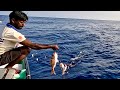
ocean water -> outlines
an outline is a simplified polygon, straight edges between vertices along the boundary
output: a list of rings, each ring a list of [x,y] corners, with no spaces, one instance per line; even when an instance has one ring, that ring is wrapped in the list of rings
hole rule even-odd
[[[73,67],[71,67],[65,75],[62,75],[62,73],[58,62],[55,69],[56,73],[56,75],[52,75],[50,74],[51,70],[50,63],[50,59],[54,51],[52,49],[34,50],[31,51],[27,58],[29,63],[31,76],[32,79],[119,79],[120,77],[120,22],[118,21],[97,20],[78,19],[62,18],[39,17],[29,17],[29,21],[27,22],[25,27],[21,30],[19,31],[22,33],[29,39],[33,42],[37,43],[46,44],[56,44],[59,46],[59,50],[55,50],[58,54],[58,58],[61,62],[69,64],[70,63],[74,61],[77,64]],[[7,16],[0,15],[0,21],[5,24],[8,20]]]

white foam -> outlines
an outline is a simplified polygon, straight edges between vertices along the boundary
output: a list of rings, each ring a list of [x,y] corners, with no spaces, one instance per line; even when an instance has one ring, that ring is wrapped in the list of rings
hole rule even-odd
[[[71,58],[71,60],[76,60],[80,58],[81,57],[74,57],[76,58]]]
[[[32,54],[32,57],[34,57],[34,54]]]
[[[35,59],[38,61],[38,58]]]

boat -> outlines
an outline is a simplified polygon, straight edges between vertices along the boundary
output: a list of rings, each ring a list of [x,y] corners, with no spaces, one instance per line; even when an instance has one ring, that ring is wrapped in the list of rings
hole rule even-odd
[[[21,61],[17,64],[16,64],[10,69],[9,70],[7,73],[5,73],[7,69],[5,67],[7,64],[0,66],[0,79],[31,79],[30,71],[29,64],[27,58],[27,57]],[[16,69],[21,71],[19,72],[21,73],[17,74],[15,72],[15,70]],[[14,70],[13,68],[14,68],[15,68]]]

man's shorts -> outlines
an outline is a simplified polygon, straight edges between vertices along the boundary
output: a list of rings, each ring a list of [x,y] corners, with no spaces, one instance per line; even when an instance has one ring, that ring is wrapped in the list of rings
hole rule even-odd
[[[11,62],[12,61],[16,60],[21,54],[21,52],[20,48],[16,48],[14,49],[9,51],[4,53],[5,54],[0,55],[0,66]]]

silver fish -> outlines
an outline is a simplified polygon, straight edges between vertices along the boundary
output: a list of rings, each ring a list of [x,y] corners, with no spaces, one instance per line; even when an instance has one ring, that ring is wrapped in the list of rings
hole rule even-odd
[[[60,67],[62,71],[62,75],[64,75],[67,70],[68,66],[66,65],[68,64],[60,63]]]

